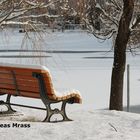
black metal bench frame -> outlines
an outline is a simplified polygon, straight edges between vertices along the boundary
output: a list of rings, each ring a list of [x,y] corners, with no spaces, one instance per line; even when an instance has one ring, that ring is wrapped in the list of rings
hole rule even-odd
[[[44,104],[45,106],[45,108],[36,107],[24,105],[11,103],[10,100],[12,95],[10,94],[8,94],[5,103],[4,101],[0,101],[0,105],[7,105],[5,106],[9,109],[5,112],[0,112],[2,114],[11,114],[17,112],[11,107],[12,105],[15,106],[26,107],[35,109],[46,110],[46,116],[44,120],[42,121],[45,122],[51,122],[51,117],[55,114],[61,114],[63,118],[64,119],[60,121],[70,121],[72,120],[68,118],[66,112],[66,105],[67,103],[72,104],[74,103],[74,99],[73,97],[66,100],[54,101],[56,100],[49,99],[49,96],[48,98],[47,93],[43,77],[44,76],[40,73],[33,72],[32,75],[32,76],[38,80],[40,94],[40,98]],[[12,96],[20,96],[20,92],[18,90],[18,86],[16,80],[15,75],[12,71],[13,75],[13,81],[15,85],[17,94]],[[56,109],[51,109],[51,104],[57,103],[61,102],[62,102],[61,109],[55,108]],[[0,95],[4,95],[5,94],[0,94]],[[57,120],[54,121],[57,122]]]

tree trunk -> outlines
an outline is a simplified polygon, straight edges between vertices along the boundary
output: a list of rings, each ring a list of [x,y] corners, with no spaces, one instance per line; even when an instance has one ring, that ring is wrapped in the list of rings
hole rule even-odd
[[[130,29],[129,29],[134,9],[134,0],[123,0],[124,5],[123,12],[123,13],[120,20],[119,25],[118,33],[115,41],[114,52],[114,61],[112,71],[111,87],[110,100],[110,104],[109,109],[112,110],[123,110],[123,84],[124,74],[126,62],[126,49],[130,34]]]

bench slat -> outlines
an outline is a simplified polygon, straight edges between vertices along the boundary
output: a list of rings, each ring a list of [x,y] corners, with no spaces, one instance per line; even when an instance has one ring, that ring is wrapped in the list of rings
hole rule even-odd
[[[35,92],[39,93],[39,88],[37,87],[31,87],[27,85],[18,85],[18,90],[21,91]],[[14,84],[0,84],[0,89],[9,89],[16,90],[16,88]]]
[[[20,96],[34,98],[40,98],[40,95],[34,92],[27,92],[21,91],[20,94]],[[16,95],[16,94],[15,90],[5,89],[0,89],[0,94],[7,94]]]
[[[0,83],[2,84],[3,83],[8,84],[12,84],[13,82],[13,80],[12,79],[8,79],[2,78],[0,76]]]
[[[16,75],[16,79],[20,79],[23,80],[21,79],[25,80],[38,81],[33,77],[31,76],[33,75]],[[0,74],[0,78],[3,79],[13,79],[13,78],[12,74],[8,73],[2,74],[1,72]],[[1,81],[1,80],[0,79],[0,81]]]
[[[1,73],[0,74],[0,78],[5,79],[13,79],[13,76],[9,73],[3,73],[5,74]]]
[[[20,96],[32,98],[40,98],[40,94],[33,93],[27,92],[21,92],[21,95]]]
[[[16,79],[18,85],[27,85],[32,87],[36,86],[34,87],[38,87],[38,81],[36,80],[32,81],[34,80],[28,80],[20,79]],[[13,84],[13,79],[8,79],[0,78],[0,84],[4,83],[7,84]]]
[[[7,67],[6,65],[6,67],[0,66],[0,72],[6,72],[4,73],[9,72],[14,70],[15,73],[20,75],[24,75],[24,74],[28,75],[32,75],[32,72],[43,73],[43,71],[46,72],[44,70],[38,69],[24,68],[11,67]]]

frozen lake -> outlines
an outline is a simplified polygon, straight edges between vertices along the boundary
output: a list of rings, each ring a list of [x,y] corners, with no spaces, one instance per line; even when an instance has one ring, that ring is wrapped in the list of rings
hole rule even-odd
[[[82,95],[83,99],[83,106],[90,109],[99,109],[108,107],[110,90],[110,84],[112,64],[113,60],[112,43],[110,40],[103,42],[97,39],[92,35],[88,34],[84,32],[65,32],[63,33],[59,32],[49,33],[41,36],[42,40],[35,40],[34,41],[35,37],[31,40],[36,42],[35,44],[28,40],[23,43],[24,33],[20,33],[16,30],[3,32],[0,33],[0,62],[16,63],[25,64],[41,64],[47,66],[51,71],[54,83],[55,88],[59,91],[67,90],[72,89],[76,89],[80,91]],[[127,64],[130,64],[130,92],[131,96],[130,101],[131,105],[140,105],[140,97],[139,93],[140,89],[140,56],[138,51],[136,55],[132,56],[129,52],[128,55]],[[27,50],[37,49],[41,52],[13,52],[9,51],[7,52],[3,52],[4,49],[9,50]],[[126,75],[124,83],[125,85],[124,92],[124,105],[126,105]],[[40,104],[40,102],[37,103]]]

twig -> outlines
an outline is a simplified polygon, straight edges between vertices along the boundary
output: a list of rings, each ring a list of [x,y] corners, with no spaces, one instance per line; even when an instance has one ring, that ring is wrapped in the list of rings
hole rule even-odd
[[[109,124],[117,133],[117,129],[110,123]]]

